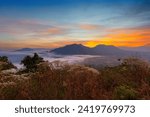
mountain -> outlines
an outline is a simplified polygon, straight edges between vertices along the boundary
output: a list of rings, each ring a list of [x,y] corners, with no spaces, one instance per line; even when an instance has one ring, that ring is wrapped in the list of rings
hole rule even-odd
[[[57,53],[55,54],[69,55],[75,55],[80,54],[78,55],[82,54],[84,55],[85,54],[93,54],[92,51],[93,50],[88,47],[84,46],[80,44],[74,44],[70,45],[67,45],[63,47],[57,48],[49,52]]]
[[[121,49],[111,45],[97,45],[96,47],[92,48],[96,54],[107,55],[111,55],[118,54],[116,55],[120,54],[124,54],[128,52]]]
[[[33,51],[35,49],[29,48],[24,48],[16,50],[16,51],[22,52],[29,51]]]
[[[80,44],[74,44],[70,45],[67,45],[63,47],[59,48],[57,48],[51,51],[52,52],[57,54],[66,55],[78,55],[76,54],[81,55],[81,54],[84,55],[124,55],[129,54],[129,52],[121,49],[114,46],[99,45],[95,47],[91,48],[84,46]]]
[[[150,52],[150,44],[142,46],[135,48],[139,51],[141,51]]]
[[[98,55],[116,57],[122,58],[123,57],[133,57],[142,58],[148,60],[150,60],[150,53],[149,49],[150,50],[148,45],[146,46],[135,48],[137,49],[135,50],[134,51],[129,49],[130,48],[126,49],[121,49],[121,48],[110,45],[99,45],[95,47],[91,48],[84,46],[80,44],[73,44],[71,45],[67,45],[63,47],[57,48],[50,51],[51,52],[55,54],[66,55]],[[143,49],[144,51],[141,50]],[[147,51],[144,50],[146,49]],[[139,50],[140,48],[140,52]]]
[[[119,47],[124,50],[132,51],[145,52],[150,52],[150,44],[147,44],[147,45],[136,47]]]

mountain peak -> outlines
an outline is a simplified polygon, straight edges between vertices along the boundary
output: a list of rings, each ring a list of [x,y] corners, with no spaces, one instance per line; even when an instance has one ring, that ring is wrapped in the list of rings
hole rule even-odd
[[[123,52],[124,52],[124,51],[114,46],[110,45],[111,46],[103,45],[97,45],[96,47],[92,48],[87,47],[81,44],[70,44],[72,45],[67,45],[63,47],[59,48],[57,48],[51,51],[52,52],[57,53],[55,54],[70,55],[76,55],[74,54],[78,55],[76,54],[82,55],[80,54],[87,55],[114,55],[112,54],[117,53],[119,54]]]
[[[63,47],[57,48],[51,51],[52,52],[56,53],[57,54],[71,55],[76,54],[86,54],[91,51],[89,49],[88,47],[84,46],[81,44],[70,44],[72,45],[67,45]]]
[[[70,46],[68,47],[72,46],[73,48],[73,46],[78,47],[86,47],[81,44],[71,44],[69,45],[64,46],[66,47]]]
[[[94,49],[120,49],[112,45],[107,45],[102,44],[95,46]]]
[[[16,50],[17,51],[33,51],[33,49],[31,48],[23,48]]]

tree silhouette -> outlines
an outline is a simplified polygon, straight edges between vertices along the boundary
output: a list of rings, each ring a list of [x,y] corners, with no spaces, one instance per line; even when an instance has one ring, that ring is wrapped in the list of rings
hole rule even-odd
[[[25,69],[29,72],[35,71],[37,68],[37,64],[40,64],[38,63],[43,62],[43,58],[41,57],[36,53],[35,52],[33,57],[29,56],[27,56],[21,61],[21,65],[22,64],[27,68]]]
[[[6,56],[0,56],[0,61],[3,62],[8,62],[8,57]]]

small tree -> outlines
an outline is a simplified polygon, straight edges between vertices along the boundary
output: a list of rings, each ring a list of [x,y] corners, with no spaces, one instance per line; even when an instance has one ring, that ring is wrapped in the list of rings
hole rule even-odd
[[[43,62],[43,58],[41,57],[36,53],[35,52],[33,57],[29,56],[27,56],[21,61],[21,65],[22,64],[25,66],[27,71],[31,71],[31,72],[36,70],[37,68],[37,64],[40,64],[38,63]]]
[[[13,68],[17,69],[16,68],[16,67],[9,61],[7,56],[0,56],[0,71],[3,70],[7,70]]]
[[[36,53],[34,53],[34,55],[32,59],[34,64],[39,64],[37,63],[43,62],[43,58],[41,57]]]
[[[0,61],[3,62],[8,62],[8,57],[6,56],[0,56]]]

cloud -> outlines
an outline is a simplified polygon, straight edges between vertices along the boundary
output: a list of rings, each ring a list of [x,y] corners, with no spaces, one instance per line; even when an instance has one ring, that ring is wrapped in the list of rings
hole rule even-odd
[[[92,40],[88,41],[85,43],[84,44],[91,47],[95,46],[99,44],[113,45],[118,46],[140,46],[148,44],[150,41],[150,27],[148,26],[142,26],[140,27],[124,28],[112,29],[108,30],[106,35],[102,36],[97,36]]]
[[[13,20],[7,19],[0,19],[0,25],[1,23],[0,32],[1,34],[5,34],[9,36],[10,35],[14,37],[15,39],[15,37],[19,37],[24,38],[24,36],[29,38],[38,37],[42,37],[46,36],[45,37],[49,36],[60,35],[64,34],[66,31],[66,29],[65,28],[52,24],[54,25],[46,24],[46,23],[35,20],[15,20],[11,19]]]
[[[36,34],[34,35],[43,36],[56,35],[58,35],[65,34],[66,30],[62,28],[58,27],[53,27],[46,29],[36,32]]]
[[[14,40],[9,41],[5,42],[7,41],[0,41],[0,48],[23,48],[29,47],[30,48],[55,48],[60,47],[71,44],[76,44],[74,43],[79,44],[84,44],[85,41],[77,41],[73,40],[75,41],[71,40],[62,40],[64,39],[57,41],[56,40],[53,42],[49,42],[46,40],[43,41],[35,39],[30,39],[30,41],[29,41],[26,39],[19,41],[12,41]]]
[[[80,22],[66,23],[58,22],[60,23],[44,22],[45,21],[32,20],[26,19],[28,20],[4,19],[0,18],[0,25],[1,23],[0,32],[0,46],[2,47],[6,46],[11,47],[23,47],[21,46],[28,47],[57,47],[62,46],[67,44],[78,43],[79,43],[90,46],[94,46],[98,44],[103,44],[121,46],[133,46],[144,45],[150,42],[150,25],[144,24],[136,26],[132,22],[138,23],[140,23],[139,22],[132,20],[131,24],[127,21],[131,21],[126,19],[128,19],[127,17],[125,20],[123,16],[121,19],[119,17],[114,23],[112,20],[113,26],[108,23],[107,25],[103,24],[103,22],[93,22],[93,25],[91,22],[87,23]],[[124,20],[128,24],[127,26],[121,21]],[[9,42],[8,42],[8,35],[10,40],[13,40]],[[3,36],[5,33],[7,37]],[[121,26],[119,25],[122,24]]]
[[[80,29],[85,30],[96,30],[101,28],[105,28],[103,26],[91,24],[80,24],[79,27]]]
[[[18,34],[22,33],[20,34],[25,33],[29,33],[34,31],[38,31],[38,30],[50,27],[49,25],[46,25],[39,22],[35,20],[23,20],[7,19],[0,19],[0,25],[1,23],[0,31],[2,32],[9,33],[13,33],[17,34],[18,32]]]

